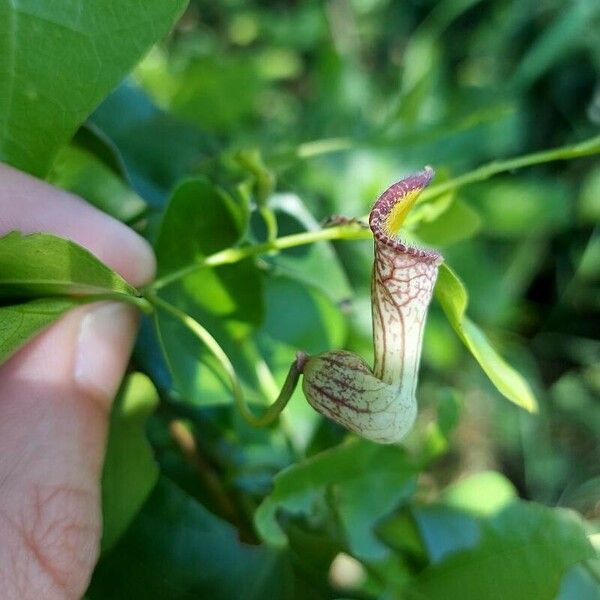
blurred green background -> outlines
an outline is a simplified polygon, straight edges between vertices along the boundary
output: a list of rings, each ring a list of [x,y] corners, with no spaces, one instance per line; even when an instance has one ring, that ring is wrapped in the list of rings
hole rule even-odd
[[[258,147],[277,177],[277,189],[298,196],[318,220],[333,214],[364,215],[379,192],[400,177],[429,163],[437,168],[437,182],[491,160],[571,143],[597,134],[600,123],[600,7],[595,0],[515,2],[463,0],[395,2],[387,0],[334,0],[327,2],[228,2],[193,2],[168,42],[154,48],[133,74],[133,80],[161,107],[185,124],[189,143],[163,128],[155,155],[172,169],[205,169],[210,160],[197,157],[197,134],[211,157],[214,151]],[[441,388],[459,388],[462,415],[451,450],[433,472],[444,483],[466,472],[492,467],[506,473],[524,497],[578,508],[589,518],[599,518],[600,352],[600,232],[600,164],[593,158],[529,168],[462,189],[414,225],[416,238],[439,249],[465,282],[470,292],[470,314],[533,385],[541,406],[540,415],[531,416],[500,400],[473,360],[468,357],[435,304],[431,310],[425,340],[420,399],[425,419]],[[352,296],[335,299],[349,323],[346,345],[368,356],[371,351],[369,302],[370,242],[337,242],[336,248],[350,282]],[[166,169],[160,178],[158,169],[141,185],[158,205],[174,178]],[[97,120],[126,99],[122,88],[97,112]]]

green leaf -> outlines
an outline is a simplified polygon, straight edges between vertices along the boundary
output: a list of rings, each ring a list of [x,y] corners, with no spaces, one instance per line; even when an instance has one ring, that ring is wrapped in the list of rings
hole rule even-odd
[[[67,145],[60,150],[47,178],[48,182],[58,187],[75,193],[103,211],[124,222],[130,222],[141,216],[145,211],[147,207],[146,203],[106,164],[89,151],[77,145]]]
[[[91,154],[110,169],[114,174],[128,182],[128,176],[126,167],[123,158],[116,145],[103,131],[92,122],[88,120],[79,127],[72,141],[75,146]]]
[[[333,301],[339,303],[350,300],[353,295],[347,276],[334,248],[330,242],[322,241],[312,244],[281,251],[275,255],[263,257],[276,267],[278,272],[294,278],[298,281],[318,288]],[[278,226],[280,236],[290,235],[307,231],[316,231],[321,227],[296,195],[288,194],[280,194],[271,198],[269,205],[277,216]]]
[[[437,394],[437,399],[436,407],[437,419],[429,423],[424,433],[422,440],[422,458],[423,464],[427,464],[447,452],[450,446],[452,433],[458,424],[461,411],[460,395],[454,390],[445,388],[441,388]]]
[[[345,342],[347,326],[344,318],[339,309],[319,288],[303,284],[288,276],[274,275],[266,280],[266,307],[264,325],[260,330],[274,340],[284,343],[293,348],[305,351],[310,354],[315,354],[343,346]],[[290,303],[293,303],[293,318],[290,318]]]
[[[247,227],[248,215],[244,208],[223,190],[213,185],[205,176],[185,180],[175,189],[165,212],[155,246],[159,276],[180,268],[192,265],[207,256],[237,243]]]
[[[435,290],[436,296],[442,307],[450,323],[460,338],[480,365],[494,386],[508,399],[529,412],[537,412],[537,402],[528,384],[521,375],[508,364],[504,360],[491,345],[484,334],[465,314],[468,303],[468,295],[464,286],[456,274],[445,263],[441,265]]]
[[[231,386],[221,364],[209,349],[193,335],[176,319],[162,310],[155,312],[155,329],[172,382],[173,388],[184,402],[200,406],[210,406],[220,404],[230,404],[232,400]],[[248,336],[248,328],[201,309],[175,285],[164,294],[168,301],[184,308],[185,312],[195,317],[213,336],[229,358],[240,381],[253,387],[256,383],[251,361],[244,351],[244,343]],[[244,394],[248,401],[259,400],[250,388],[244,387]]]
[[[481,228],[481,219],[478,213],[466,203],[456,198],[447,208],[433,220],[423,220],[418,223],[413,232],[420,240],[429,245],[442,246],[448,246],[471,237]]]
[[[582,183],[577,206],[578,219],[583,223],[592,225],[600,222],[600,167],[596,167],[586,176]]]
[[[557,11],[555,19],[541,29],[541,33],[531,40],[526,53],[515,71],[511,84],[518,88],[526,87],[531,85],[554,65],[579,49],[590,23],[596,23],[600,12],[597,3],[592,0],[584,0],[573,4],[565,5],[565,10]]]
[[[171,111],[198,125],[203,129],[218,134],[226,134],[241,126],[255,115],[259,93],[264,85],[257,76],[256,67],[249,59],[232,53],[209,56],[197,56],[180,73],[168,102]]]
[[[179,269],[192,268],[189,273],[160,290],[160,295],[192,316],[212,334],[229,357],[242,380],[253,382],[252,368],[244,354],[243,345],[253,329],[261,323],[264,315],[263,296],[263,276],[251,258],[230,265],[192,269],[206,256],[230,247],[238,242],[247,228],[248,218],[247,208],[235,202],[232,197],[204,177],[184,180],[175,190],[163,218],[156,245],[159,274],[168,275]],[[161,311],[157,314],[156,327],[177,389],[186,400],[198,404],[216,404],[231,401],[228,386],[224,386],[221,369],[210,352],[183,330],[180,324]]]
[[[239,541],[237,529],[217,517],[165,478],[161,478],[150,497],[117,545],[102,558],[96,569],[87,594],[91,600],[129,600],[134,597],[149,600],[193,600],[199,598],[210,598],[216,600],[285,600],[291,596],[289,567],[285,556],[278,552],[264,547],[247,545]]]
[[[0,90],[0,160],[39,176],[46,174],[56,153],[71,137],[79,126],[105,96],[131,69],[153,43],[165,35],[186,4],[185,0],[148,0],[141,5],[137,0],[106,0],[102,2],[45,2],[0,0]]]
[[[48,326],[68,310],[78,304],[75,300],[48,298],[34,300],[20,304],[0,306],[0,364],[7,360],[11,355],[24,345],[38,333]]]
[[[173,189],[181,178],[189,174],[206,156],[208,150],[215,151],[214,144],[205,134],[197,130],[194,126],[158,109],[141,90],[129,82],[125,82],[103,101],[91,118],[91,123],[101,134],[110,138],[119,151],[136,192],[154,207],[163,207]]]
[[[444,503],[455,508],[466,510],[476,514],[486,515],[496,513],[516,498],[517,494],[513,484],[501,474],[493,471],[485,471],[469,477],[445,489],[442,495]]]
[[[158,395],[150,380],[140,373],[135,373],[128,377],[115,401],[112,409],[106,455],[102,478],[102,498],[103,520],[102,551],[104,553],[114,545],[138,512],[158,481],[159,471],[150,445],[145,434],[146,421],[158,406]]]
[[[298,350],[313,354],[344,347],[346,343],[348,329],[346,320],[340,309],[321,288],[298,281],[294,276],[279,274],[277,270],[265,279],[265,315],[263,324],[256,333],[257,345],[276,382],[270,395],[273,399],[287,376],[290,363]],[[303,452],[322,420],[319,414],[308,404],[300,386],[298,386],[281,417],[288,436],[293,442],[298,451]]]
[[[261,504],[255,514],[255,525],[262,538],[274,546],[284,546],[287,542],[287,538],[276,518],[281,511],[294,514],[312,515],[316,504],[326,489],[331,491],[336,499],[333,503],[338,513],[350,549],[358,555],[378,559],[385,555],[384,549],[375,537],[373,531],[376,522],[390,512],[414,491],[414,472],[403,450],[397,447],[377,445],[357,439],[322,453],[286,469],[275,476],[273,492]]]
[[[43,233],[24,235],[16,230],[0,238],[0,299],[15,298],[19,299],[53,295],[68,296],[78,296],[101,295],[106,298],[111,298],[129,301],[139,300],[139,293],[119,275],[107,267],[88,251],[71,241]]]
[[[581,520],[574,512],[518,500],[511,483],[498,473],[485,472],[470,477],[453,486],[442,495],[440,504],[412,508],[413,520],[429,558],[429,565],[422,569],[408,585],[402,584],[402,597],[418,600],[478,600],[482,598],[509,598],[513,600],[551,600],[556,597],[562,577],[571,567],[594,556],[594,550],[587,538]],[[405,529],[405,513],[401,511],[380,526],[378,532],[385,543],[401,552],[406,546],[405,540],[399,536]]]
[[[386,558],[387,550],[375,534],[375,528],[378,522],[408,500],[416,490],[416,471],[411,468],[408,459],[401,449],[387,447],[384,451],[374,453],[371,464],[354,479],[339,486],[334,496],[335,504],[345,535],[349,550],[353,556],[370,561],[380,561]]]
[[[190,267],[190,272],[173,283],[163,292],[166,297],[200,321],[213,320],[216,326],[224,326],[226,321],[239,331],[247,331],[247,325],[258,325],[263,319],[262,292],[262,276],[251,259],[214,268],[208,266],[199,269],[193,268],[203,261],[207,256],[235,245],[240,240],[247,228],[249,216],[246,207],[235,201],[231,196],[204,177],[184,180],[174,191],[164,215],[155,246],[158,264],[159,276]]]
[[[5,304],[0,307],[1,324],[0,331],[0,362],[5,360],[36,334],[57,319],[69,309],[83,302],[99,299],[111,299],[127,301],[146,309],[147,303],[134,288],[85,249],[70,241],[47,234],[38,233],[27,235],[14,231],[0,238],[0,298]],[[63,298],[38,298],[41,296],[63,296]]]
[[[441,553],[439,548],[432,556],[434,563],[420,574],[407,591],[407,598],[434,600],[478,600],[482,598],[509,598],[513,600],[552,600],[556,597],[562,576],[570,567],[594,555],[594,551],[586,536],[580,520],[574,513],[560,509],[551,509],[537,504],[515,501],[489,518],[478,520],[461,511],[448,508],[418,509],[415,514],[419,529],[425,535],[430,553],[443,539],[444,547]]]

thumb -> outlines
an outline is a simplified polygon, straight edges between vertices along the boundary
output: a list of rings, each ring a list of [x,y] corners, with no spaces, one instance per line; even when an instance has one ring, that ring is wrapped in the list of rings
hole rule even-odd
[[[124,371],[136,331],[137,315],[132,307],[114,303],[102,303],[73,310],[0,367],[0,587],[5,590],[3,598],[80,598],[84,592],[97,558],[101,532],[100,481],[110,405]],[[19,569],[8,568],[16,564],[26,566]]]
[[[101,532],[100,481],[110,405],[125,370],[137,328],[137,315],[132,307],[110,302],[103,302],[74,309],[0,366],[0,586],[6,599],[44,598],[49,600],[82,597],[96,560]],[[11,229],[51,232],[71,239],[84,246],[134,284],[140,284],[152,277],[154,260],[148,245],[128,228],[72,196],[0,164],[0,235]]]
[[[132,307],[123,303],[107,302],[93,305],[82,312],[75,340],[72,341],[74,352],[72,360],[74,384],[84,395],[94,398],[108,410],[109,406],[123,376],[134,339],[138,320],[136,310]]]

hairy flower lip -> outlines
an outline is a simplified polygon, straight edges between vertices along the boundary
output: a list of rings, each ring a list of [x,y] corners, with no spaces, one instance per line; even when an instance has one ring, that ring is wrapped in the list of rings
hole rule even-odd
[[[428,263],[439,264],[443,261],[443,257],[437,251],[409,245],[391,236],[386,230],[386,220],[394,208],[411,192],[419,193],[429,184],[434,174],[434,170],[427,165],[423,170],[412,175],[392,185],[381,194],[375,203],[370,213],[369,220],[369,225],[377,243],[383,244],[396,252],[417,257]]]

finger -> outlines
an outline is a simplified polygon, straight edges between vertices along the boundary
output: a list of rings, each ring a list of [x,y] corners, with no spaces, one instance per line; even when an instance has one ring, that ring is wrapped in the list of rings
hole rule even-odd
[[[40,232],[48,232],[71,240],[88,249],[97,257],[119,273],[132,284],[139,286],[151,280],[155,270],[155,261],[148,243],[126,226],[73,195],[55,188],[42,181],[0,163],[0,236],[12,230],[19,230],[25,233]]]
[[[105,445],[110,401],[122,376],[135,333],[137,320],[134,309],[122,304],[104,303],[74,310],[0,367],[0,586],[4,600],[81,598],[97,558],[101,529],[99,482]]]
[[[100,303],[79,308],[69,313],[0,367],[0,585],[3,600],[35,598],[56,599],[79,598],[84,592],[97,556],[101,528],[99,486],[110,403],[122,377],[135,335],[137,318],[132,307],[113,303]],[[154,261],[147,243],[123,225],[72,196],[7,167],[0,166],[0,235],[8,230],[45,231],[71,239],[84,246],[134,284],[141,284],[153,277]]]

